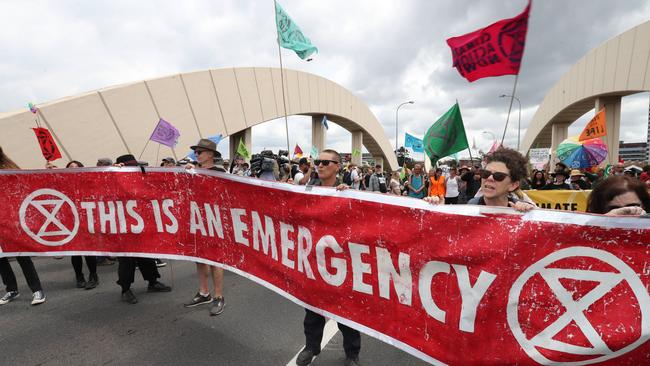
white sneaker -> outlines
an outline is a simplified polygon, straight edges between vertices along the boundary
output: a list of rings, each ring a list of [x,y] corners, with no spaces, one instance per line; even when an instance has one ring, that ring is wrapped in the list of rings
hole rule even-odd
[[[33,298],[31,304],[32,305],[36,305],[44,303],[46,301],[46,297],[43,291],[41,290],[33,293]]]
[[[1,298],[0,299],[0,305],[4,305],[14,300],[20,296],[19,292],[17,291],[9,291]]]

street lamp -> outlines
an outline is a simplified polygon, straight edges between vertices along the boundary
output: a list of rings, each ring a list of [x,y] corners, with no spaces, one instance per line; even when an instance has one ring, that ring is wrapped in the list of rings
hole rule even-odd
[[[402,103],[397,107],[396,114],[396,145],[395,152],[397,156],[397,151],[399,147],[398,144],[398,116],[399,110],[403,105],[410,104],[414,104],[414,101],[409,101]]]
[[[509,95],[503,94],[498,97],[502,98],[507,97],[514,98],[518,103],[519,108],[518,119],[518,140],[517,149],[519,152],[520,148],[520,143],[521,123],[521,104],[520,99],[513,95]]]

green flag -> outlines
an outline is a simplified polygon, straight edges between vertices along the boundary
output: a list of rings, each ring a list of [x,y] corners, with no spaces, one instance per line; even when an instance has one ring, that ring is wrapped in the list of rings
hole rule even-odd
[[[361,151],[358,149],[354,149],[352,152],[352,156],[361,156]]]
[[[276,1],[275,3],[276,21],[278,40],[281,46],[287,49],[293,50],[301,59],[310,61],[309,56],[318,52],[318,50],[307,37],[305,37],[299,27]]]
[[[423,143],[427,154],[431,160],[432,165],[435,165],[438,160],[442,158],[463,150],[469,147],[458,103],[457,103],[450,109],[431,126],[426,133],[423,139]]]
[[[250,154],[247,149],[241,138],[240,139],[236,152],[240,155],[246,159],[250,159]]]

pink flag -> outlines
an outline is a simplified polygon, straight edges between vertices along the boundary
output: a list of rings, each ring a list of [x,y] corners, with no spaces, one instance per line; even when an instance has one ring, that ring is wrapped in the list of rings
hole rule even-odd
[[[172,125],[166,121],[161,118],[158,123],[153,132],[150,138],[151,141],[154,141],[169,147],[174,147],[177,143],[180,136],[180,132]]]

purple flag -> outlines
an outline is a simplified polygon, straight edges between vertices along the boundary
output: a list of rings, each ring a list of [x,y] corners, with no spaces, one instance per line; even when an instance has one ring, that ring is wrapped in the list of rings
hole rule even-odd
[[[180,133],[173,125],[166,121],[161,118],[158,123],[153,132],[150,138],[151,141],[154,141],[169,147],[173,147],[177,144]]]

